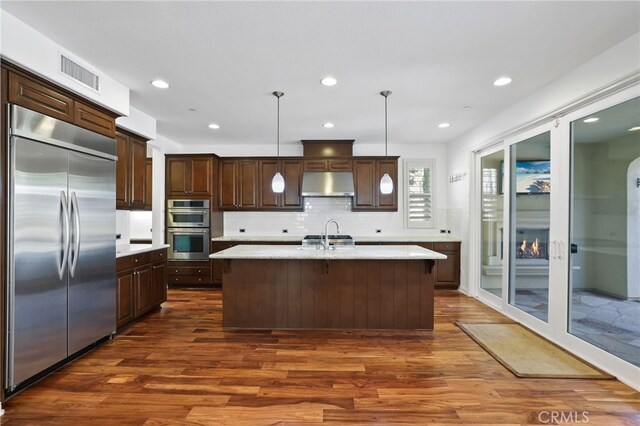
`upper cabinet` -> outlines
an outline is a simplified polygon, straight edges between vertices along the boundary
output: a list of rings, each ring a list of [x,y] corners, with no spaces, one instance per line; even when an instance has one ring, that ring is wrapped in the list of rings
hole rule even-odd
[[[146,178],[146,141],[138,136],[118,129],[115,135],[117,152],[118,159],[116,163],[116,208],[121,209],[145,209],[146,205],[146,193],[147,189]]]
[[[13,103],[55,118],[72,123],[92,131],[112,138],[115,137],[115,115],[77,99],[63,90],[29,75],[9,71],[9,102]]]
[[[278,168],[278,160],[274,158],[270,159],[261,159],[259,162],[259,176],[260,180],[259,205],[259,210],[302,210],[303,206],[303,199],[301,195],[301,187],[303,167],[303,162],[299,159],[280,159]],[[285,181],[285,188],[283,193],[274,193],[271,185],[273,177],[279,169]]]
[[[352,161],[350,158],[346,159],[338,158],[319,158],[315,159],[304,159],[304,171],[352,171]]]
[[[397,197],[398,189],[397,166],[398,157],[376,158],[354,157],[353,166],[355,194],[352,206],[352,210],[357,211],[397,211],[398,207]],[[379,187],[379,182],[386,172],[390,175],[394,183],[394,191],[390,194],[381,194]]]
[[[219,172],[219,207],[223,210],[256,210],[258,207],[258,170],[259,160],[250,158],[234,159],[225,158],[220,161]]]
[[[145,206],[145,210],[152,210],[152,202],[153,194],[152,196],[153,190],[152,192],[153,187],[152,182],[153,184],[153,166],[152,168],[153,163],[151,158],[147,158],[145,162]]]
[[[166,193],[167,197],[178,198],[210,198],[213,194],[213,179],[214,159],[212,155],[166,155]]]

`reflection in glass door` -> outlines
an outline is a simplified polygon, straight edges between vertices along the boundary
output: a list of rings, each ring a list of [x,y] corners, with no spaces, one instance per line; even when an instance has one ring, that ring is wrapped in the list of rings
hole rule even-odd
[[[572,158],[571,181],[572,185],[571,206],[570,262],[569,333],[635,365],[640,367],[640,98],[636,98],[571,122],[571,142]]]
[[[549,131],[511,145],[510,150],[510,233],[503,238],[509,238],[509,303],[521,310],[543,321],[548,322],[549,290],[549,250],[551,174],[550,147],[551,133]]]
[[[504,196],[500,187],[502,173],[501,169],[504,159],[504,150],[502,149],[496,152],[481,156],[481,239],[482,243],[481,254],[481,288],[498,297],[502,297],[502,245],[501,241],[504,205]]]

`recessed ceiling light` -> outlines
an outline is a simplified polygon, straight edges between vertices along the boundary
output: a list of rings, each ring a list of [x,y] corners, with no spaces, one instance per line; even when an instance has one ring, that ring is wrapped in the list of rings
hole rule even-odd
[[[509,84],[512,82],[512,78],[505,76],[504,76],[495,80],[493,83],[494,86],[504,86]]]
[[[327,122],[323,124],[323,127],[326,128],[333,128],[334,126],[334,124],[330,122]]]
[[[325,86],[333,86],[337,84],[337,80],[335,78],[331,77],[326,77],[321,80],[321,84],[322,84]]]
[[[630,131],[638,131],[640,130],[640,126],[637,126],[633,127],[627,130]]]
[[[437,127],[441,128],[445,128],[450,127],[450,123],[444,122],[437,125],[439,126]]]
[[[162,89],[165,89],[170,87],[168,83],[162,80],[154,80],[150,82],[154,87]]]
[[[219,125],[215,123],[212,123],[207,126],[211,129],[219,129],[220,127]]]
[[[590,117],[582,121],[585,123],[591,123],[596,122],[600,119],[597,117]]]

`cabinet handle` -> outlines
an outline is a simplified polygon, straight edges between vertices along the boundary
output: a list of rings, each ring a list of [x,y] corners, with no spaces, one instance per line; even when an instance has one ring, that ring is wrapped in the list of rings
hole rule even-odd
[[[203,280],[200,278],[199,277],[198,282],[201,282]]]
[[[201,273],[201,270],[199,268],[198,273]]]
[[[179,272],[177,268],[175,271],[177,274]]]
[[[138,263],[138,259],[134,259],[134,263]]]
[[[176,283],[178,280],[179,282],[179,278],[175,278]]]

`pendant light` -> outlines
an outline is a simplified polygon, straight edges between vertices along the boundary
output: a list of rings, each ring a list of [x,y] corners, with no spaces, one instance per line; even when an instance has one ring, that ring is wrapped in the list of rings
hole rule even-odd
[[[276,173],[272,180],[272,189],[274,193],[283,193],[285,186],[285,182],[283,177],[279,171],[279,136],[280,122],[279,118],[280,114],[280,99],[285,93],[278,91],[274,91],[272,94],[278,98],[277,105],[277,154]]]
[[[391,178],[386,171],[380,181],[380,192],[383,194],[390,194],[393,192],[393,188],[394,184]],[[385,160],[387,157],[387,100],[388,96],[393,92],[386,90],[379,93],[385,97]]]

